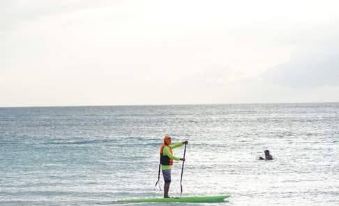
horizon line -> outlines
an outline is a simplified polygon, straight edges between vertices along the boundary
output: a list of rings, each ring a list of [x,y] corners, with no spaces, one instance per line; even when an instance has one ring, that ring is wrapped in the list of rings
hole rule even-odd
[[[322,102],[258,102],[248,103],[244,102],[234,103],[189,103],[185,104],[185,103],[164,104],[119,104],[113,105],[115,104],[89,105],[85,105],[87,104],[81,105],[34,105],[14,106],[0,106],[0,109],[5,108],[52,108],[73,107],[136,107],[141,106],[139,107],[146,106],[200,106],[207,105],[205,106],[212,105],[252,105],[250,104],[257,105],[261,104],[263,105],[288,104],[338,104],[339,102],[335,101],[326,101]]]

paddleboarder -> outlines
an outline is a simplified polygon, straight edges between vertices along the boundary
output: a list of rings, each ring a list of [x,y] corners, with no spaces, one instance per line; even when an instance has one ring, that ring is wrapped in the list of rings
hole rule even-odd
[[[160,161],[164,182],[165,182],[164,187],[164,198],[169,198],[169,194],[168,196],[171,180],[171,171],[173,163],[173,160],[178,160],[185,161],[185,158],[181,158],[177,157],[174,156],[173,153],[172,149],[180,147],[185,144],[188,144],[188,141],[185,141],[177,143],[172,144],[172,141],[170,136],[169,135],[165,135],[163,139],[163,144],[161,145],[160,152]],[[159,174],[160,176],[160,172],[159,170]]]

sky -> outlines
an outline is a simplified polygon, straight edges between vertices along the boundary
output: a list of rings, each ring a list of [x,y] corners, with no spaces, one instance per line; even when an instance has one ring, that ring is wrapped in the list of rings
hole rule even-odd
[[[66,106],[89,105],[134,105],[266,103],[339,102],[339,1],[289,0],[280,1],[272,0],[219,0],[170,0],[106,0],[0,0],[0,106]]]

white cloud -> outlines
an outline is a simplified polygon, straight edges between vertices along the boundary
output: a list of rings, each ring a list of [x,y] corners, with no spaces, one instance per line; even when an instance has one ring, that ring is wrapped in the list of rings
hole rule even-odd
[[[315,87],[328,86],[339,86],[339,58],[338,60],[339,52],[339,29],[338,24],[329,24],[324,27],[317,27],[300,31],[300,36],[303,36],[295,43],[299,47],[295,51],[290,60],[269,70],[264,74],[264,78],[275,83],[289,87],[296,88],[307,88],[311,89]],[[338,97],[339,95],[334,95]]]
[[[59,105],[88,104],[137,104],[239,102],[248,102],[269,101],[268,96],[273,96],[277,90],[284,90],[285,85],[281,84],[279,88],[259,79],[263,73],[267,72],[294,82],[286,67],[293,68],[295,63],[302,62],[307,66],[306,62],[318,55],[318,51],[314,53],[302,50],[309,50],[307,38],[313,41],[335,41],[334,35],[325,35],[316,32],[317,28],[329,27],[324,32],[330,34],[339,29],[335,24],[339,19],[336,1],[286,1],[282,2],[262,1],[130,1],[73,1],[18,1],[2,2],[0,24],[0,92],[7,95],[0,97],[0,105],[24,105],[55,104]],[[319,64],[328,63],[327,73],[331,74],[337,63],[331,54],[327,43],[318,43],[315,48],[323,47]],[[306,54],[303,58],[294,56],[295,52]],[[276,73],[278,65],[288,65]],[[322,76],[324,82],[329,80],[329,76]],[[304,39],[306,29],[308,37]],[[315,69],[315,76],[319,75]]]

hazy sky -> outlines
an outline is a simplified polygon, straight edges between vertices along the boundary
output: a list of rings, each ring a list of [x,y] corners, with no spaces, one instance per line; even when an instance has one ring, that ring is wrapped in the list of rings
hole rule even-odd
[[[266,0],[203,1],[195,0],[164,1],[160,0],[114,0],[0,0],[0,106],[79,105],[168,104],[224,103],[281,102],[327,102],[339,101],[339,1],[286,0],[282,1]]]

